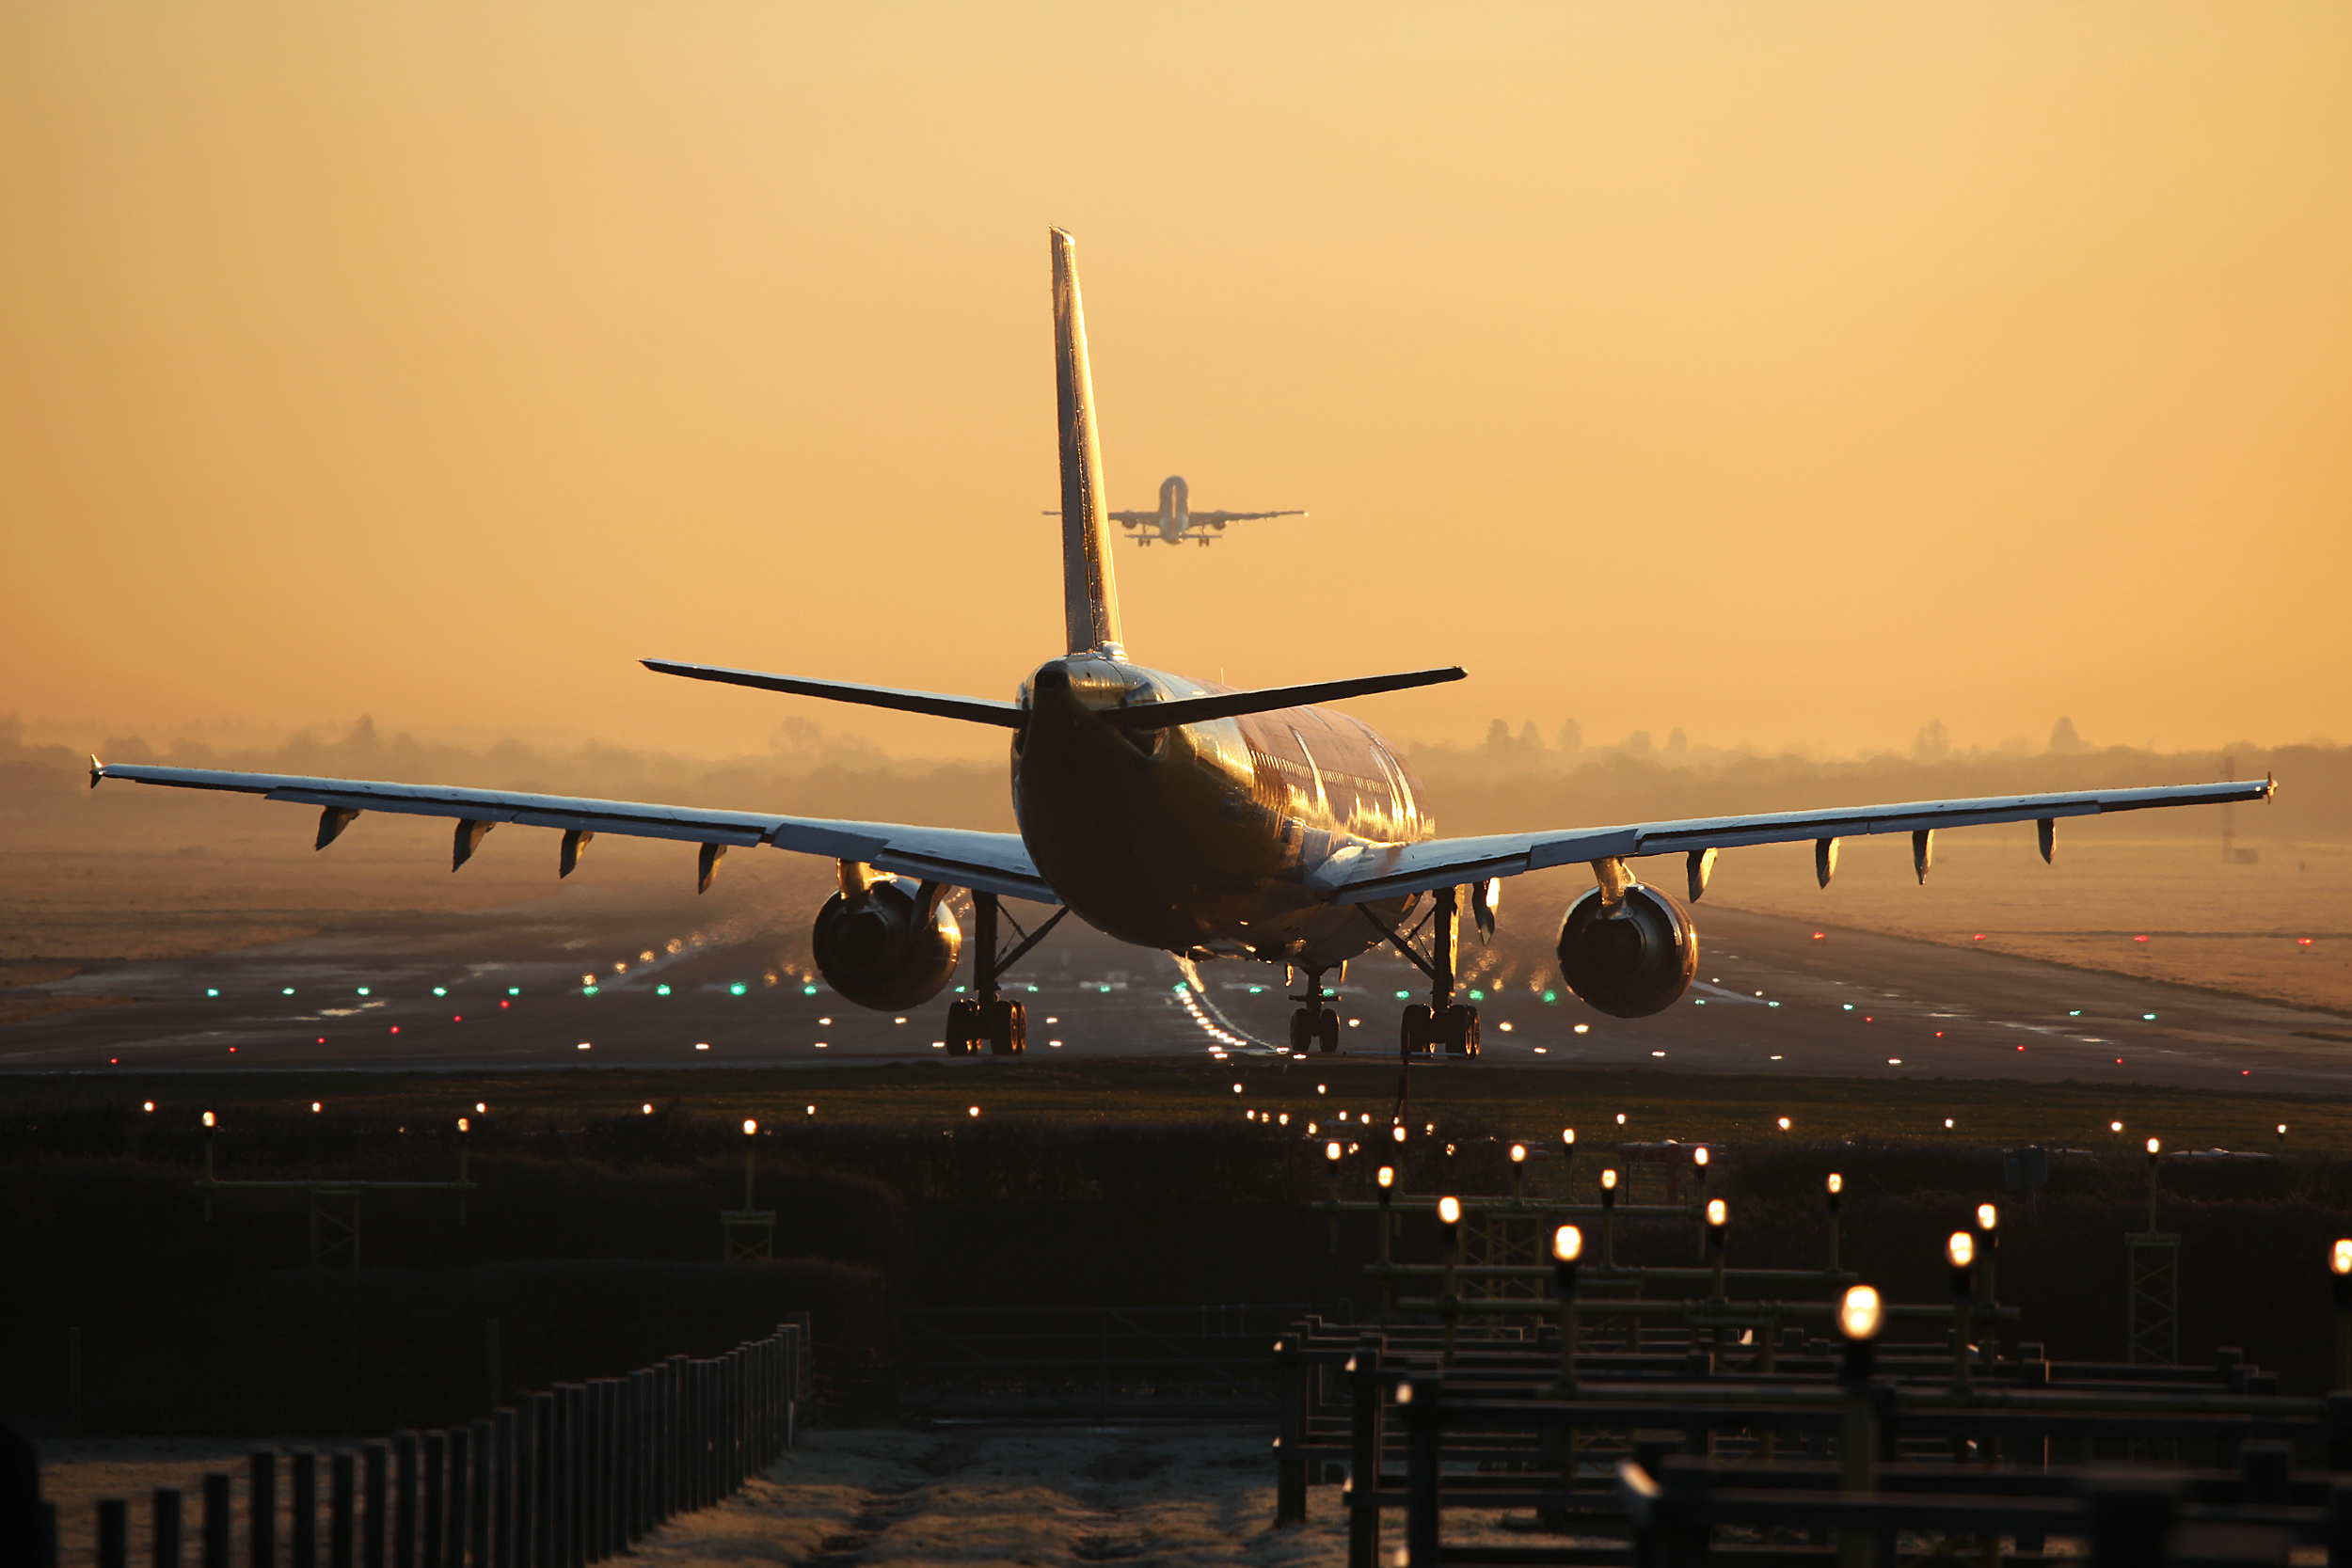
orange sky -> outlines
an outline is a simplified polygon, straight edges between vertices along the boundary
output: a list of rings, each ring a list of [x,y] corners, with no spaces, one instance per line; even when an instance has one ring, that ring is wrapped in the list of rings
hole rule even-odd
[[[1259,685],[1458,660],[1470,684],[1365,701],[1357,711],[1401,736],[1470,738],[1495,715],[1731,743],[1899,746],[1939,716],[1963,746],[2043,736],[2063,712],[2095,743],[2352,738],[2343,587],[2352,546],[2352,8],[2338,5],[1004,6],[28,4],[0,9],[0,707],[47,731],[348,721],[461,737],[513,733],[712,752],[755,748],[791,713],[932,754],[1002,750],[999,734],[660,678],[629,662],[646,654],[998,696],[1058,643],[1046,225],[1078,234],[1113,504],[1149,506],[1163,474],[1184,472],[1198,507],[1311,507],[1311,518],[1240,527],[1214,549],[1119,551],[1130,649],[1149,663]]]

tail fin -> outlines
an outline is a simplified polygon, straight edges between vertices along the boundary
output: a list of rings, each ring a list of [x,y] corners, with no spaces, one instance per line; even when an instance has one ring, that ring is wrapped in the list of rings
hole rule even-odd
[[[1057,229],[1051,230],[1061,496],[1063,575],[1068,651],[1074,654],[1122,642],[1103,489],[1102,466],[1073,238]]]

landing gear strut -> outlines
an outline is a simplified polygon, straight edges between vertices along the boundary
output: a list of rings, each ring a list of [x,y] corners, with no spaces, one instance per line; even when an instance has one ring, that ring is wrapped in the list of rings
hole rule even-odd
[[[1067,911],[1058,909],[1036,932],[1027,934],[1010,952],[998,955],[999,900],[994,894],[974,891],[975,930],[973,948],[973,980],[966,995],[950,1006],[946,1028],[946,1047],[950,1053],[971,1055],[985,1050],[999,1056],[1025,1053],[1025,1004],[1002,998],[997,986],[1002,974],[1050,931]]]
[[[1430,1002],[1410,1004],[1404,1011],[1400,1033],[1400,1053],[1406,1060],[1442,1051],[1450,1055],[1474,1059],[1480,1053],[1480,1026],[1477,1007],[1454,1001],[1459,948],[1461,902],[1459,887],[1448,886],[1435,890],[1432,914],[1423,922],[1430,931],[1429,953],[1425,957],[1406,938],[1379,926],[1387,940],[1431,980]]]
[[[1292,1053],[1300,1054],[1313,1048],[1327,1053],[1338,1051],[1340,1022],[1334,1009],[1326,1005],[1333,995],[1323,987],[1324,967],[1308,967],[1306,991],[1292,998],[1303,1004],[1292,1014],[1290,1038]]]

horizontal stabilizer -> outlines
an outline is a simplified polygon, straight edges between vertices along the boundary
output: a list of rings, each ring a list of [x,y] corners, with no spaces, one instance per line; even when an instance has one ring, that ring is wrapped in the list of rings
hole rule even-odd
[[[650,658],[640,661],[652,671],[691,678],[1020,729],[1025,719],[1022,709],[1013,703],[781,675],[723,667],[711,667]]]
[[[1381,692],[1415,688],[1463,679],[1467,673],[1458,667],[1355,678],[1282,688],[1218,693],[1108,710],[1102,716],[1133,729],[1160,729],[1251,713],[1263,712]]]

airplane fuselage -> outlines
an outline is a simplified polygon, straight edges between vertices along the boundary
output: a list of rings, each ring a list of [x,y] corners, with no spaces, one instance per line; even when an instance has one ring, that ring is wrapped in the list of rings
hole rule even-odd
[[[1375,732],[1346,715],[1310,705],[1159,729],[1135,729],[1098,716],[1105,710],[1229,690],[1093,654],[1075,654],[1041,665],[1022,690],[1028,720],[1012,747],[1013,800],[1022,836],[1039,871],[1080,919],[1123,941],[1183,953],[1206,952],[1328,968],[1382,940],[1358,908],[1334,905],[1303,885],[1304,873],[1349,845],[1414,843],[1432,834],[1412,772]],[[1413,901],[1409,897],[1367,906],[1374,916],[1392,927]]]

